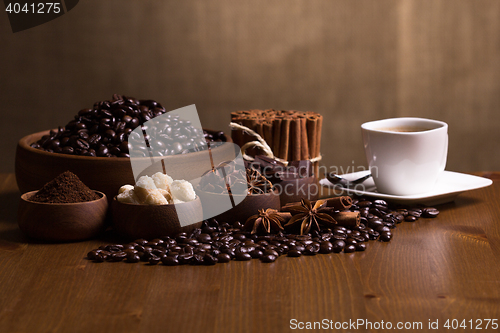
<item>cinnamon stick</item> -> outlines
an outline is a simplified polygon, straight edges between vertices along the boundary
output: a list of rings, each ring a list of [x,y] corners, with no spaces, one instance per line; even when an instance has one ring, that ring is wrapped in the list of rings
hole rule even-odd
[[[327,199],[327,207],[332,207],[336,209],[337,210],[342,210],[349,209],[352,205],[352,198],[348,196],[343,196],[339,197],[329,198]]]
[[[272,148],[273,152],[277,157],[282,159],[284,158],[281,154],[280,150],[281,134],[281,119],[276,117],[273,121],[273,129],[272,127],[273,135],[273,143]]]
[[[337,224],[346,227],[355,227],[360,225],[360,213],[358,212],[340,212],[335,214],[331,214],[331,215],[337,222]]]
[[[247,118],[243,120],[243,124],[242,125],[250,129],[254,130],[257,120],[254,118]],[[243,142],[246,143],[252,141],[256,139],[254,136],[244,132],[243,137]],[[255,148],[251,148],[247,150],[247,154],[251,156],[255,156],[258,152],[259,151]]]
[[[318,120],[317,124],[316,137],[316,150],[314,158],[320,155],[321,138],[322,130],[323,116],[319,114],[318,114],[317,118]]]
[[[274,138],[273,133],[273,125],[272,121],[268,120],[265,120],[263,124],[263,132],[264,136],[263,137],[266,142],[271,149],[273,149],[273,142]]]
[[[241,111],[237,111],[231,112],[231,121],[235,122],[234,121],[234,119],[248,116],[248,115],[252,113],[250,111],[242,110]]]
[[[291,118],[289,117],[284,117],[281,122],[281,126],[280,147],[280,151],[279,155],[282,159],[287,160],[289,159],[289,138],[290,130]]]
[[[289,140],[289,148],[290,152],[288,160],[291,161],[297,161],[301,159],[301,132],[300,119],[296,118],[291,121]]]
[[[316,139],[317,123],[317,119],[315,116],[309,115],[307,118],[307,132],[309,148],[309,153],[311,158],[313,158],[318,157],[314,154],[316,154],[316,146],[317,142]]]
[[[299,117],[301,129],[300,131],[301,135],[300,139],[301,141],[301,155],[300,160],[306,160],[310,159],[310,154],[308,145],[308,141],[307,124],[306,126],[307,119],[304,117]]]
[[[244,141],[244,137],[243,130],[239,130],[233,129],[231,131],[231,136],[234,143],[240,147],[245,143]],[[243,125],[244,119],[244,117],[235,117],[237,118],[232,118],[232,120],[231,121],[238,124]]]

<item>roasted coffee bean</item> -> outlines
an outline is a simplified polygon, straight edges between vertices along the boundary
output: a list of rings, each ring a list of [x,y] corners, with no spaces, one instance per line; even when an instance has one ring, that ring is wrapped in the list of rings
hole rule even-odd
[[[153,256],[155,255],[151,256],[148,260],[149,264],[152,265],[156,265],[160,262],[161,258],[157,256]]]
[[[359,236],[361,235],[360,231],[356,230],[353,230],[352,232],[351,230],[350,237],[354,237]]]
[[[408,215],[405,217],[405,221],[408,222],[413,222],[417,221],[417,217],[416,217],[413,215]]]
[[[251,251],[248,251],[248,248],[242,246],[240,247],[236,247],[234,251],[236,255],[239,253],[247,253]]]
[[[348,245],[355,244],[358,242],[353,238],[350,237],[346,239],[345,242]]]
[[[333,251],[333,246],[331,242],[328,241],[325,241],[321,242],[319,253],[325,254],[332,253]]]
[[[364,243],[359,243],[355,244],[355,247],[356,251],[365,251],[366,249],[366,244]]]
[[[373,204],[383,206],[388,206],[387,202],[383,200],[379,199],[376,200],[375,201],[374,199]]]
[[[263,255],[264,254],[263,251],[256,249],[254,249],[254,250],[250,252],[251,257],[255,259],[261,258]]]
[[[427,207],[429,208],[424,208],[422,212],[422,217],[427,218],[433,218],[438,216],[439,214],[439,210],[436,210],[438,209],[431,207]]]
[[[182,253],[184,254],[179,254],[179,256],[177,258],[179,262],[179,264],[187,264],[192,260],[193,256],[194,255],[190,254]]]
[[[234,258],[235,256],[235,251],[232,249],[228,248],[226,249],[222,249],[221,252],[222,253],[228,254],[230,257],[230,258]]]
[[[127,256],[127,254],[126,253],[121,251],[122,252],[114,252],[109,255],[108,256],[106,260],[114,262],[118,262],[124,260]]]
[[[272,254],[267,254],[265,255],[264,255],[260,258],[261,262],[266,263],[270,263],[274,262],[277,258],[278,257]]]
[[[96,262],[104,262],[106,260],[107,256],[107,255],[101,252],[95,255],[93,260]]]
[[[351,253],[355,251],[356,251],[356,249],[355,245],[354,245],[350,244],[352,245],[347,245],[344,249],[344,253]]]
[[[377,229],[375,228],[379,227],[383,226],[382,220],[379,218],[373,218],[368,220],[368,227],[369,227],[373,229]]]
[[[203,263],[206,265],[215,265],[218,261],[217,257],[215,257],[210,254],[205,254],[205,256],[203,258]]]
[[[240,233],[237,233],[233,235],[233,238],[237,240],[242,241],[246,240],[246,236],[245,235]]]
[[[94,260],[96,256],[100,251],[101,253],[101,250],[95,249],[97,250],[93,250],[89,252],[88,251],[87,258],[90,260]]]
[[[302,252],[305,250],[305,246],[299,243],[297,243],[297,244],[291,247],[290,246],[290,250],[296,250]]]
[[[195,265],[200,265],[204,263],[204,254],[202,254],[196,253],[195,255],[194,253],[192,260],[191,259],[190,264]]]
[[[421,216],[422,212],[422,210],[417,208],[413,208],[409,210],[408,211],[408,215],[415,216],[413,217],[419,218]]]
[[[251,255],[248,253],[243,252],[239,252],[235,254],[235,259],[239,261],[246,261],[252,259]]]
[[[387,242],[391,240],[392,236],[392,233],[386,232],[382,233],[381,232],[379,239],[381,241]]]
[[[279,247],[278,248],[278,252],[281,254],[286,254],[289,250],[289,246],[285,244],[283,244]]]
[[[379,227],[375,230],[380,233],[386,232],[391,230],[390,228],[386,226],[381,226],[383,227]]]
[[[128,253],[126,258],[126,262],[131,263],[136,263],[140,261],[140,258],[138,254],[130,253]]]
[[[309,245],[307,245],[305,249],[302,253],[305,255],[315,255],[319,252],[319,248],[311,244]]]
[[[212,240],[210,234],[206,233],[202,233],[198,235],[197,238],[199,242],[204,243],[210,242]]]
[[[263,253],[264,256],[269,255],[273,255],[277,257],[279,256],[279,254],[276,250],[272,250],[268,249],[270,250],[265,250]]]
[[[69,146],[65,146],[64,148],[63,146],[61,153],[66,154],[74,154],[75,151],[73,147]]]
[[[165,256],[167,257],[163,257],[161,260],[164,265],[170,266],[174,266],[179,265],[179,262],[177,258],[172,256]]]
[[[229,254],[225,253],[219,253],[217,257],[219,263],[227,263],[231,261],[231,256]]]
[[[346,244],[343,240],[334,240],[332,243],[332,250],[334,253],[338,253],[342,251],[345,248]]]
[[[300,257],[302,254],[302,252],[298,250],[294,249],[292,249],[288,251],[287,256],[292,257]]]

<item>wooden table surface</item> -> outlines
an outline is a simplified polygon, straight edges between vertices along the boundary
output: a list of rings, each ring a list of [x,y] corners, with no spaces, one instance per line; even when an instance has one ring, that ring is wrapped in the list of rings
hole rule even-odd
[[[257,260],[207,266],[151,266],[143,264],[107,263],[96,264],[85,259],[87,251],[106,243],[103,239],[65,244],[39,244],[28,241],[19,231],[16,220],[19,195],[13,174],[0,174],[0,332],[275,332],[290,331],[313,322],[339,327],[343,325],[346,331],[382,331],[390,323],[395,330],[400,322],[412,331],[429,331],[429,323],[438,324],[438,331],[465,331],[444,328],[446,321],[455,326],[465,323],[470,331],[470,324],[489,332],[500,319],[500,173],[482,174],[495,180],[492,186],[459,195],[455,202],[439,206],[441,213],[436,219],[420,219],[414,223],[401,223],[394,231],[394,238],[388,243],[369,241],[367,251],[295,258],[281,257],[273,264],[265,264]],[[496,319],[486,328],[487,319]],[[367,329],[366,321],[371,322],[373,329]]]

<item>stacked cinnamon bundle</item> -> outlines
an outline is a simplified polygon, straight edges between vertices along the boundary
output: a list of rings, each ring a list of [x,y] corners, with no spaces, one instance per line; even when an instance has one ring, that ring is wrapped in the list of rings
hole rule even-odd
[[[272,150],[274,155],[282,160],[289,161],[308,160],[320,156],[321,127],[322,128],[323,117],[319,113],[308,111],[308,112],[267,109],[269,110],[259,110],[237,111],[231,113],[231,121],[239,124],[251,129],[260,135],[267,143]],[[232,130],[232,141],[241,147],[247,142],[256,140],[254,136],[249,135],[241,130]],[[254,156],[259,153],[258,148],[247,150],[248,155]]]

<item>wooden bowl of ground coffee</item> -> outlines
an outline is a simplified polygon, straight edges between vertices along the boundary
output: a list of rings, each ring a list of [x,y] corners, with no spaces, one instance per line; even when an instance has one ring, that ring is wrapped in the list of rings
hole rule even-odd
[[[25,192],[21,197],[18,213],[18,224],[22,232],[30,238],[50,242],[64,242],[85,240],[94,237],[104,229],[108,205],[105,193],[91,190],[80,181],[77,176],[69,172],[65,172],[48,183],[38,191]]]

